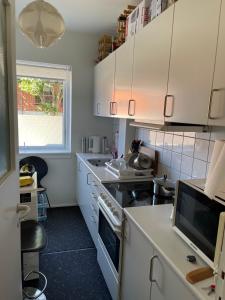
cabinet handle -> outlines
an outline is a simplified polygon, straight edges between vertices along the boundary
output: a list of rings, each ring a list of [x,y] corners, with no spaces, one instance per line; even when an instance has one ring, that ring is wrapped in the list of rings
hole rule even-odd
[[[97,113],[99,116],[100,112],[100,103],[98,101],[97,106]]]
[[[172,95],[167,95],[165,96],[164,105],[164,111],[163,113],[164,117],[172,117],[173,115],[174,98],[174,96]],[[167,106],[169,97],[170,98],[172,98],[173,103],[172,105],[171,114],[169,115],[165,112],[167,112]]]
[[[117,115],[117,102],[113,101],[114,102],[110,102],[110,115]]]
[[[91,183],[89,181],[89,175],[92,175],[92,173],[87,173],[87,185],[91,185]]]
[[[130,116],[134,116],[135,114],[136,105],[136,101],[132,99],[130,101],[129,99],[128,108],[128,115]],[[133,103],[133,112],[132,113],[130,112],[131,108],[131,104]]]
[[[158,258],[158,256],[157,255],[153,255],[150,260],[150,267],[149,276],[149,280],[151,283],[155,283],[158,282],[154,279],[153,278],[153,267],[154,259]]]
[[[224,117],[224,115],[222,116],[212,116],[212,111],[213,97],[216,92],[224,91],[225,93],[225,89],[223,88],[219,89],[212,89],[210,97],[209,110],[208,114],[208,118],[213,120],[220,119]]]

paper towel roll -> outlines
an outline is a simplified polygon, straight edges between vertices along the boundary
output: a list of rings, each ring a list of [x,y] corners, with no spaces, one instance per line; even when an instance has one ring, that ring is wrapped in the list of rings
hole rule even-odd
[[[210,177],[218,159],[224,145],[225,145],[225,141],[223,140],[216,140],[215,143],[212,154],[210,166],[208,172],[208,178]]]
[[[225,141],[217,141],[215,145],[215,151],[213,151],[213,157],[215,164],[215,165],[212,164],[211,170],[207,178],[204,192],[205,192],[208,197],[212,199],[219,191],[225,191]],[[221,147],[222,143],[224,145]],[[218,154],[217,159],[216,158],[216,154],[217,156]],[[221,149],[219,152],[219,148]]]

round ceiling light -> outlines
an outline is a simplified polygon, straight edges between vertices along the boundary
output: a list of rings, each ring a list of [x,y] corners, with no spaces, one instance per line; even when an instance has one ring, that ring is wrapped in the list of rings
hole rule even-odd
[[[19,16],[19,26],[21,30],[32,42],[36,47],[42,48],[46,48],[52,45],[54,42],[62,37],[65,31],[65,26],[64,21],[61,15],[54,6],[48,3],[43,0],[36,0],[27,5],[21,12]]]

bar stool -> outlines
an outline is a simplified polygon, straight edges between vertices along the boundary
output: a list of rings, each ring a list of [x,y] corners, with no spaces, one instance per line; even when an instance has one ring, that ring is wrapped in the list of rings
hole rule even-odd
[[[22,274],[23,290],[24,300],[31,299],[46,300],[46,295],[45,297],[44,292],[47,286],[47,280],[46,276],[42,273],[38,271],[33,271],[29,272],[24,278],[23,269],[23,255],[24,253],[33,252],[38,252],[46,247],[47,242],[47,238],[45,230],[42,225],[40,225],[37,221],[33,220],[27,220],[21,222],[21,254],[22,270]],[[24,287],[24,281],[28,279],[32,274],[36,274],[43,278],[44,282],[44,286],[41,290],[31,287]]]

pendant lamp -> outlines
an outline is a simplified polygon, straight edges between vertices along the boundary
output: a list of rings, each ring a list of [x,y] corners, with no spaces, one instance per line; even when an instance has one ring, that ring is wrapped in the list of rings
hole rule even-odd
[[[65,31],[65,26],[64,21],[61,15],[57,10],[57,9],[47,2],[43,0],[36,0],[27,5],[21,12],[19,16],[19,26],[24,35],[30,39],[35,46],[39,48],[46,48],[54,44],[54,42],[62,37]]]

